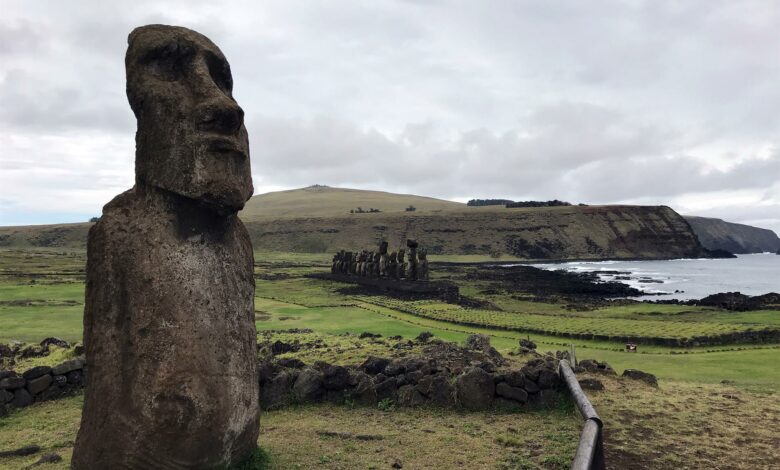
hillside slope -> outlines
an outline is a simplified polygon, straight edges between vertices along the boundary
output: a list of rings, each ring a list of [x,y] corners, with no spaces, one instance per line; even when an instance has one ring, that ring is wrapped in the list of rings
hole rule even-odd
[[[395,250],[408,238],[415,238],[433,254],[499,254],[531,259],[575,259],[642,258],[648,259],[705,256],[706,252],[685,220],[672,209],[662,206],[575,206],[507,209],[502,206],[471,207],[455,202],[417,196],[316,186],[295,190],[270,193],[253,197],[240,215],[247,226],[257,251],[332,252],[342,249],[353,250],[374,248],[380,240],[387,240]],[[21,247],[84,247],[89,223],[23,227],[0,227],[0,246]],[[379,213],[349,213],[356,207],[381,209]],[[410,204],[418,209],[413,212],[404,211]]]
[[[371,208],[377,209],[384,213],[404,213],[407,207],[412,206],[419,212],[459,209],[467,207],[461,203],[421,196],[374,191],[340,188],[333,188],[325,186],[312,186],[304,188],[267,193],[252,197],[241,213],[241,217],[245,222],[263,218],[302,217],[336,217],[348,215],[350,211],[359,208],[367,211]]]
[[[374,247],[382,240],[387,240],[395,250],[408,238],[415,238],[433,254],[486,254],[497,253],[531,259],[576,259],[700,257],[706,254],[687,222],[670,208],[662,206],[568,206],[566,207],[506,209],[491,207],[444,211],[440,213],[352,214],[342,217],[308,217],[251,221],[247,223],[256,250],[275,251],[335,251],[339,249],[355,250]]]
[[[759,228],[742,224],[727,222],[720,219],[692,216],[685,216],[704,247],[712,250],[719,249],[739,254],[750,253],[777,252],[780,248],[780,238],[771,230]]]

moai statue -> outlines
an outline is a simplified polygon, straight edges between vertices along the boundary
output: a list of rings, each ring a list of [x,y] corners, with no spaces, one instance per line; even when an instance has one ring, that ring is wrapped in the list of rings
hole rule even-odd
[[[338,254],[338,263],[336,272],[339,273],[343,273],[345,272],[345,268],[346,254],[344,250],[340,250]]]
[[[249,234],[236,214],[253,194],[247,133],[243,120],[244,113],[233,98],[231,70],[220,49],[205,36],[183,27],[152,25],[135,29],[129,36],[125,61],[128,101],[137,119],[135,186],[108,203],[88,236],[84,331],[88,370],[82,419],[72,456],[72,469],[227,468],[249,456],[257,448],[259,413],[254,304],[253,253]]]
[[[335,255],[334,253],[332,260],[331,273],[334,274],[338,271],[339,258],[340,254],[336,253]]]
[[[356,252],[352,254],[352,256],[350,264],[350,274],[355,275],[359,274],[358,273],[358,259],[360,255],[357,251]]]
[[[388,256],[387,252],[388,246],[388,242],[382,241],[379,247],[379,257],[378,270],[377,277],[383,278],[387,277],[387,272]]]
[[[398,259],[397,274],[399,280],[405,278],[406,274],[405,251],[402,247],[398,252]]]
[[[353,253],[351,252],[346,252],[345,255],[343,273],[348,275],[352,273]]]
[[[398,265],[397,258],[397,254],[394,250],[389,256],[388,268],[387,269],[388,277],[392,279],[398,279],[398,270],[397,272]]]
[[[362,251],[358,254],[356,270],[356,274],[360,276],[363,276],[365,260],[366,260],[366,256],[365,251]]]
[[[427,256],[427,251],[425,248],[421,248],[418,254],[419,261],[418,266],[418,280],[429,281],[429,272]]]
[[[418,244],[415,240],[409,239],[407,241],[407,246],[409,249],[409,260],[406,271],[406,279],[412,281],[416,281],[418,277],[418,262],[416,250],[418,246]]]

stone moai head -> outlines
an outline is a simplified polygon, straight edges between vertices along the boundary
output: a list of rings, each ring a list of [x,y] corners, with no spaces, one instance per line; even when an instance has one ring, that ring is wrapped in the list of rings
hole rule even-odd
[[[379,253],[385,255],[387,254],[388,246],[388,242],[386,241],[382,241],[380,244],[379,249]]]
[[[125,58],[128,100],[137,120],[136,149],[136,184],[153,186],[197,201],[221,214],[235,213],[242,208],[253,192],[250,167],[248,137],[244,122],[244,113],[232,96],[233,83],[230,67],[220,49],[206,37],[187,28],[161,25],[149,25],[134,29],[128,37],[128,49]]]
[[[416,250],[416,249],[418,246],[418,242],[415,240],[411,239],[407,239],[406,246],[412,250]]]

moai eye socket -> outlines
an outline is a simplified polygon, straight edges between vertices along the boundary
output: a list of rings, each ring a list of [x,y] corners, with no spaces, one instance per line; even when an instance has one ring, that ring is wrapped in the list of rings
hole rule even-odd
[[[182,79],[187,68],[190,64],[194,55],[194,48],[177,43],[169,43],[151,50],[142,60],[146,70],[155,77],[161,80],[168,81],[176,81]]]
[[[228,94],[232,92],[233,85],[232,76],[229,64],[225,59],[214,54],[208,53],[206,56],[209,73],[218,87]]]

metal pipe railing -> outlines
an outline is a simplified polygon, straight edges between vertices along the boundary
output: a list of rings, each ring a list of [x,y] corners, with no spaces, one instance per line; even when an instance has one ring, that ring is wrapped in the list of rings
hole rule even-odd
[[[586,395],[580,386],[568,360],[559,361],[559,372],[567,386],[575,402],[580,413],[585,421],[583,425],[577,450],[571,466],[571,470],[605,470],[602,433],[603,423]]]

